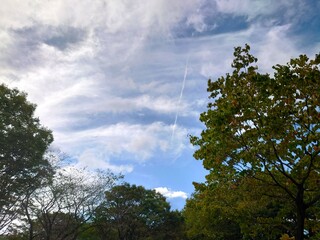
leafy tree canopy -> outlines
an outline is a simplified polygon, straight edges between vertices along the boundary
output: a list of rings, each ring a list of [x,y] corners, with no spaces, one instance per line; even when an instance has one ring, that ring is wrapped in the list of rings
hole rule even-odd
[[[111,190],[106,192],[106,200],[97,210],[95,223],[101,235],[108,236],[108,239],[132,240],[137,239],[179,239],[180,233],[182,236],[182,216],[177,212],[170,212],[170,205],[162,195],[152,190],[148,190],[141,186],[132,185],[125,183],[120,185],[114,186]]]
[[[320,228],[315,226],[319,219],[314,213],[314,208],[319,206],[320,194],[319,184],[320,180],[320,148],[319,144],[320,136],[320,54],[313,59],[309,59],[306,55],[301,55],[285,65],[277,65],[273,67],[275,71],[273,75],[259,73],[256,65],[257,59],[249,53],[250,48],[247,44],[244,48],[236,47],[234,53],[233,72],[214,81],[208,80],[208,87],[209,97],[212,101],[208,105],[208,110],[200,115],[200,121],[204,123],[206,127],[202,132],[200,137],[191,136],[191,143],[199,148],[194,155],[196,159],[203,161],[204,166],[208,171],[206,186],[220,184],[226,179],[230,180],[234,186],[251,183],[259,189],[255,194],[272,199],[284,199],[293,206],[293,216],[284,219],[294,224],[294,234],[297,240],[305,239],[304,233],[308,232],[308,236],[314,235]]]
[[[40,125],[39,119],[34,116],[36,106],[27,101],[26,94],[18,91],[17,89],[8,89],[3,83],[0,87],[0,229],[10,222],[14,216],[17,204],[24,196],[27,189],[39,187],[44,179],[47,179],[54,174],[50,164],[45,157],[45,153],[53,139],[52,132]]]

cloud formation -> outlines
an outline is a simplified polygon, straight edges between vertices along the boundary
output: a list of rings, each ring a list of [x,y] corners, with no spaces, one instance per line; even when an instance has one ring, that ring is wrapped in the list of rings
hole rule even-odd
[[[0,80],[12,87],[16,87],[28,93],[28,99],[38,105],[36,113],[44,125],[54,131],[55,146],[74,158],[79,166],[88,166],[94,168],[109,168],[116,172],[133,174],[137,168],[144,168],[147,176],[150,169],[158,166],[181,167],[184,173],[170,187],[174,189],[185,189],[185,176],[191,177],[187,192],[192,188],[193,175],[196,163],[191,165],[192,153],[187,134],[199,134],[203,127],[198,120],[200,112],[205,111],[208,100],[206,90],[208,78],[215,79],[230,71],[233,47],[249,43],[259,60],[260,72],[272,71],[271,65],[285,62],[301,53],[312,55],[317,52],[320,46],[318,29],[320,4],[310,1],[269,0],[265,1],[251,0],[240,1],[236,0],[138,0],[134,1],[122,0],[113,1],[105,0],[57,0],[53,1],[15,0],[5,0],[1,2],[0,39]],[[181,87],[185,71],[185,63],[189,57],[188,68],[183,95],[180,100]],[[175,127],[174,123],[177,112],[179,116]],[[166,184],[153,183],[157,186],[169,186]],[[171,141],[173,129],[174,135]]]
[[[180,198],[187,199],[187,193],[186,193],[182,191],[174,191],[166,187],[159,187],[154,189],[155,191],[161,194],[167,198],[171,199],[174,198]]]

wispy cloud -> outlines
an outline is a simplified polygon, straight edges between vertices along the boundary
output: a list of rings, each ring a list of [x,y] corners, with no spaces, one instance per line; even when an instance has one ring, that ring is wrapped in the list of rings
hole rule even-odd
[[[200,132],[203,127],[198,120],[200,113],[204,111],[208,100],[206,90],[208,78],[215,79],[230,71],[233,47],[250,43],[253,52],[259,59],[258,63],[261,71],[272,71],[271,65],[284,62],[301,53],[312,55],[319,50],[318,33],[314,32],[320,21],[318,15],[319,4],[302,1],[270,0],[265,1],[251,0],[240,1],[234,0],[153,0],[119,1],[97,0],[58,0],[54,1],[14,0],[5,0],[1,2],[0,15],[0,71],[1,81],[27,92],[30,100],[38,105],[36,113],[44,125],[53,130],[56,146],[78,160],[79,166],[89,165],[93,168],[109,168],[117,172],[132,173],[139,166],[154,166],[161,163],[174,163],[182,166],[186,161],[178,158],[185,152],[190,152],[188,159],[192,158],[189,141],[187,135]],[[185,64],[189,55],[188,72],[180,104],[181,84],[184,78]],[[313,25],[306,22],[307,16],[312,16]],[[305,35],[306,26],[315,26]],[[175,118],[177,111],[179,115],[175,127]],[[173,130],[174,138],[170,142]]]
[[[72,0],[62,1],[34,3],[30,1],[24,12],[14,11],[14,4],[7,0],[2,8],[7,10],[3,16],[2,29],[11,29],[2,33],[3,45],[8,48],[1,61],[6,67],[2,75],[5,82],[29,92],[29,100],[38,104],[37,113],[44,124],[54,131],[57,145],[69,144],[70,148],[65,151],[78,152],[71,149],[80,144],[85,151],[93,149],[80,142],[103,144],[106,157],[131,154],[142,162],[153,157],[158,151],[169,152],[184,148],[171,148],[167,138],[175,127],[174,120],[175,115],[179,110],[179,116],[193,118],[201,112],[199,103],[203,101],[207,78],[222,75],[230,67],[232,47],[250,42],[259,59],[263,69],[270,69],[270,62],[278,62],[297,52],[294,43],[287,34],[291,25],[277,26],[270,26],[260,23],[253,24],[245,30],[201,37],[175,38],[174,30],[182,24],[192,27],[195,32],[206,32],[209,28],[208,21],[213,19],[204,8],[206,1],[194,0],[169,2],[165,0],[156,0],[148,2],[138,1],[133,4],[126,1],[109,2],[97,1],[90,3],[84,0],[75,5]],[[272,8],[265,9],[263,3],[244,1],[241,6],[233,1],[217,1],[209,6],[217,17],[222,13],[251,15],[255,14],[270,15],[276,10]],[[185,62],[190,54],[188,77],[184,90],[186,97],[178,104],[185,67]],[[176,127],[186,134],[186,127]],[[253,11],[246,7],[249,3],[253,4]],[[73,11],[67,13],[68,6],[73,6]],[[22,16],[16,19],[18,12]],[[177,140],[182,140],[178,133]]]
[[[137,124],[133,125],[125,123],[119,123],[96,128],[91,128],[87,130],[81,130],[70,132],[56,134],[56,139],[63,151],[71,152],[74,154],[79,156],[79,162],[83,161],[87,162],[87,153],[100,152],[94,156],[99,161],[109,161],[122,155],[123,161],[136,162],[142,163],[151,158],[155,154],[161,154],[158,152],[166,152],[170,150],[175,155],[179,155],[183,148],[179,145],[186,140],[187,131],[182,128],[176,128],[175,142],[170,142],[172,127],[159,122],[155,122],[148,125]]]

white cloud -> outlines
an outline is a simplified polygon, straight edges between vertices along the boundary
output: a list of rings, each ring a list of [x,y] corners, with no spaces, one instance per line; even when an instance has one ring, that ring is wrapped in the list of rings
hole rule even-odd
[[[299,38],[290,36],[291,24],[271,26],[267,26],[260,23],[250,24],[249,28],[236,32],[230,32],[222,34],[201,38],[201,47],[197,48],[193,57],[195,61],[200,63],[199,68],[194,70],[199,72],[203,77],[208,78],[216,79],[221,76],[223,76],[228,72],[232,72],[231,65],[233,58],[233,48],[237,46],[244,46],[247,42],[251,47],[251,53],[257,57],[259,69],[264,72],[272,72],[272,66],[279,63],[284,64],[292,58],[297,56],[302,52],[313,55],[313,49],[311,49],[306,53],[306,48],[302,49],[298,47]]]
[[[116,164],[111,164],[107,156],[104,156],[105,153],[102,151],[96,151],[98,150],[93,148],[91,149],[85,149],[81,154],[78,159],[78,163],[74,166],[81,168],[98,169],[102,169],[106,170],[108,169],[115,173],[121,173],[123,174],[132,172],[134,168],[133,166],[129,164],[125,165],[124,164],[120,164],[114,165]]]
[[[187,193],[186,193],[182,191],[174,191],[169,188],[165,187],[156,187],[158,188],[153,189],[157,192],[161,194],[167,198],[171,199],[174,198],[180,198],[187,199],[188,196]]]
[[[116,1],[98,0],[97,1],[83,0],[79,1],[75,0],[37,1],[31,0],[26,0],[22,2],[18,0],[2,1],[1,13],[2,19],[0,27],[17,28],[21,28],[29,26],[35,23],[40,22],[46,25],[58,26],[63,25],[67,25],[75,27],[87,28],[104,27],[110,33],[114,33],[125,30],[134,30],[140,29],[151,32],[152,31],[163,33],[168,33],[171,27],[182,19],[188,13],[198,7],[201,2],[200,0],[185,0],[181,1],[159,0],[152,0],[148,1],[140,0],[135,1],[121,0]]]
[[[299,51],[295,45],[294,39],[289,40],[288,31],[291,25],[282,25],[284,26],[279,26],[268,29],[265,29],[264,38],[259,45],[255,46],[257,52],[257,56],[259,60],[257,65],[261,66],[261,70],[270,72],[273,65],[278,64],[284,64],[289,61],[293,57],[298,57]]]
[[[61,146],[62,151],[68,152],[79,157],[79,161],[84,165],[90,165],[90,157],[97,160],[94,164],[97,165],[110,164],[109,160],[121,156],[125,161],[142,163],[150,159],[154,154],[167,153],[172,153],[174,157],[180,154],[186,146],[186,138],[187,134],[186,129],[178,127],[176,129],[174,139],[175,141],[171,142],[172,126],[157,122],[155,122],[148,125],[143,125],[139,124],[131,125],[127,123],[119,123],[102,127],[73,132],[68,132],[64,133],[60,132],[56,133],[55,138],[55,143]]]

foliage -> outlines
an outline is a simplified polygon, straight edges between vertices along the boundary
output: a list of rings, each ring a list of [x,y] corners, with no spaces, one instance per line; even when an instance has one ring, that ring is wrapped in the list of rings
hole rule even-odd
[[[315,210],[319,204],[320,196],[319,184],[320,180],[320,148],[319,144],[320,134],[320,73],[319,68],[320,54],[310,61],[306,55],[293,59],[286,65],[274,65],[274,76],[258,73],[258,67],[254,65],[258,60],[249,53],[250,48],[247,44],[245,48],[237,47],[234,53],[235,58],[232,65],[234,71],[215,81],[208,80],[208,91],[212,100],[208,105],[208,110],[200,115],[200,121],[204,123],[206,127],[199,137],[191,136],[191,143],[199,147],[194,154],[195,158],[203,161],[204,167],[210,171],[207,177],[205,192],[210,191],[210,186],[216,184],[220,187],[224,184],[222,179],[228,179],[227,183],[235,182],[240,186],[238,191],[252,188],[253,194],[240,194],[241,202],[256,202],[260,204],[273,200],[279,207],[272,219],[282,219],[282,224],[291,231],[289,224],[294,223],[294,233],[297,240],[303,239],[306,228],[313,226],[309,234],[314,234],[320,230],[316,223],[320,221]],[[274,225],[274,220],[264,224]]]
[[[17,89],[9,89],[4,85],[0,85],[0,230],[8,225],[15,217],[19,209],[21,202],[25,196],[26,192],[41,186],[42,182],[47,180],[53,175],[53,169],[48,161],[45,157],[45,153],[53,139],[51,132],[47,129],[40,125],[39,119],[34,117],[35,105],[27,101],[26,94],[18,91]]]
[[[137,239],[179,239],[178,236],[182,231],[178,232],[180,227],[181,229],[182,219],[178,212],[171,212],[169,204],[163,196],[153,190],[148,190],[141,186],[131,185],[125,182],[124,184],[115,186],[109,191],[105,193],[106,199],[97,210],[95,223],[102,239],[104,235],[108,239],[132,240]]]
[[[281,240],[294,240],[294,237],[289,237],[289,235],[287,234],[283,234],[280,239]]]
[[[242,222],[241,216],[237,210],[237,206],[240,196],[235,191],[235,182],[225,178],[221,182],[210,183],[210,185],[200,184],[194,183],[197,190],[187,201],[184,211],[183,211],[186,223],[187,234],[190,239],[209,239],[225,240],[242,239],[242,234],[240,230],[240,222]]]

